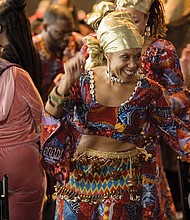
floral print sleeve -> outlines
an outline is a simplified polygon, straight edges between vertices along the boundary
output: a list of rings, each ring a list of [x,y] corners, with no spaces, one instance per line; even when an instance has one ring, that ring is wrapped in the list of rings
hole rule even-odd
[[[154,103],[152,105],[151,113],[152,122],[157,125],[159,134],[160,134],[165,141],[176,151],[181,155],[183,156],[189,154],[190,154],[190,127],[181,120],[176,116],[173,113],[171,108],[169,107],[162,90],[161,87],[157,87],[161,89],[160,90],[157,97],[161,97]]]
[[[187,89],[184,84],[183,76],[181,70],[179,61],[176,50],[172,43],[163,39],[155,39],[152,43],[147,49],[142,56],[142,63],[140,73],[143,74],[157,82],[164,87],[167,96],[170,102],[173,111],[175,115],[179,116],[182,120],[189,121],[189,114],[187,114],[187,110],[189,109],[190,105],[189,101],[190,97],[189,91]]]

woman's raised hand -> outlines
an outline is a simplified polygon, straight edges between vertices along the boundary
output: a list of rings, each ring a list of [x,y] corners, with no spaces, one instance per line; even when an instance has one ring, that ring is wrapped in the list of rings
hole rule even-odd
[[[65,77],[64,75],[65,80],[71,84],[71,85],[76,81],[78,80],[81,75],[84,71],[84,67],[82,57],[80,53],[78,51],[75,56],[71,58],[67,61],[66,61],[64,65]]]

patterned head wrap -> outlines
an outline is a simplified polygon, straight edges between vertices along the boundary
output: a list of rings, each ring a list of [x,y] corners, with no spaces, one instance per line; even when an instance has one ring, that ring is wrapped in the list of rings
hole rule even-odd
[[[93,11],[92,12],[87,14],[87,19],[86,17],[85,22],[89,25],[94,29],[97,30],[99,24],[102,18],[111,12],[115,11],[115,5],[111,2],[101,1],[103,2],[101,2],[95,6]]]
[[[152,4],[155,0],[117,0],[116,3],[117,9],[128,8],[132,8],[137,10],[145,14],[147,14],[149,11]]]
[[[132,19],[130,14],[126,11],[114,11],[103,18],[101,22],[97,31],[97,39],[91,36],[88,36],[84,38],[84,42],[86,43],[88,47],[89,59],[88,58],[86,68],[97,66],[102,64],[103,60],[103,53],[108,52],[117,52],[121,51],[125,49],[138,48],[142,48],[143,43],[143,39],[135,25]]]

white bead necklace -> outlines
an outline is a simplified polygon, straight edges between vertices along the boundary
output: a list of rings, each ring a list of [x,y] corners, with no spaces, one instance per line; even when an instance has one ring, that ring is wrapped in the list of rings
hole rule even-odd
[[[120,79],[115,76],[113,76],[107,69],[106,71],[106,75],[108,79],[114,82],[122,84],[126,84],[126,82],[124,82],[124,81]]]

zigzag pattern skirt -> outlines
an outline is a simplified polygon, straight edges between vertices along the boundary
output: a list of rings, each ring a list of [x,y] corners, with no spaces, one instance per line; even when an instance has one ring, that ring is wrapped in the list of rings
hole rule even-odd
[[[73,160],[73,169],[70,173],[68,182],[63,185],[57,185],[57,200],[55,220],[110,220],[128,220],[126,219],[135,220],[142,220],[142,207],[141,203],[142,189],[142,164],[143,156],[142,151],[136,148],[132,150],[124,152],[102,152],[93,150],[79,146]]]

